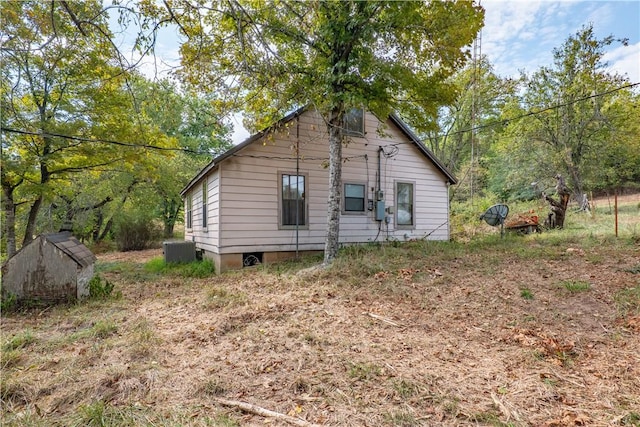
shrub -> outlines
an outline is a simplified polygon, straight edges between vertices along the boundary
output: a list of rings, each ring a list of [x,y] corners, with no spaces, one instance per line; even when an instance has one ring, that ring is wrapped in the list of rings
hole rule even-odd
[[[114,287],[112,283],[107,280],[103,280],[99,275],[95,275],[89,282],[89,292],[90,298],[95,299],[104,299],[108,298],[112,295]]]
[[[130,251],[147,249],[156,241],[160,238],[160,230],[151,219],[143,216],[124,216],[118,223],[115,230],[115,239],[119,251]]]
[[[17,298],[15,294],[9,292],[3,293],[2,291],[0,301],[0,312],[12,311],[17,305]]]

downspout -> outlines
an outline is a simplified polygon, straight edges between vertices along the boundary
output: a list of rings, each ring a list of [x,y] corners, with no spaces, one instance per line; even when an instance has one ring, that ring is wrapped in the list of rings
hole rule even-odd
[[[296,181],[297,179],[296,188],[296,220],[295,239],[296,243],[295,250],[295,256],[297,260],[299,257],[299,203],[300,199],[299,184],[299,116],[296,119]]]
[[[380,200],[379,199],[378,195],[381,190],[381,154],[383,150],[383,148],[379,146],[378,155],[378,180],[377,187],[376,200]]]
[[[447,241],[451,241],[451,220],[450,201],[451,203],[450,197],[451,181],[447,180],[447,231]]]

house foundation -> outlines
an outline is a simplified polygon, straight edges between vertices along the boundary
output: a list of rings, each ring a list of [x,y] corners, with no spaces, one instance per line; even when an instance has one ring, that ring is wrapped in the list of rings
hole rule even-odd
[[[203,258],[211,259],[214,263],[216,272],[218,274],[231,270],[238,270],[247,267],[263,264],[272,264],[296,258],[296,251],[290,251],[255,252],[247,253],[241,253],[221,254],[205,251],[203,251]],[[309,251],[299,251],[297,255],[300,257],[323,254],[323,250],[311,250]]]

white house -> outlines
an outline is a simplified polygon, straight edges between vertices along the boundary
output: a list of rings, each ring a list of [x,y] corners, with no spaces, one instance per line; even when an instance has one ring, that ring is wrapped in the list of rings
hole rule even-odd
[[[326,232],[329,179],[328,168],[328,131],[322,116],[311,108],[302,108],[290,114],[268,130],[255,135],[214,159],[195,176],[181,192],[185,202],[185,239],[196,242],[196,247],[206,257],[214,260],[218,272],[260,262],[266,263],[292,257],[298,252],[323,251]],[[404,240],[425,238],[439,240],[449,240],[449,207],[448,186],[456,182],[454,177],[396,115],[392,115],[382,124],[374,114],[353,109],[347,116],[345,133],[350,141],[343,147],[342,194],[340,229],[340,244],[349,244],[379,241],[391,239]]]

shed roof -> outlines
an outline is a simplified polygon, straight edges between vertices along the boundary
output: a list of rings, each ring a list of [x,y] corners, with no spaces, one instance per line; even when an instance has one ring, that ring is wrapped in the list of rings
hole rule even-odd
[[[74,237],[69,231],[65,232],[62,232],[46,234],[43,235],[44,239],[51,243],[66,254],[82,267],[86,267],[92,264],[96,261],[95,255],[83,244]]]
[[[297,109],[286,116],[268,128],[251,136],[241,143],[233,147],[215,158],[207,165],[181,190],[180,194],[183,196],[196,184],[213,169],[224,160],[256,141],[273,129],[294,119],[309,108],[305,106]],[[396,113],[392,113],[389,117],[394,124],[401,130],[426,158],[430,160],[436,167],[447,179],[450,184],[456,184],[457,181],[455,177],[434,154],[415,134],[409,127]]]

